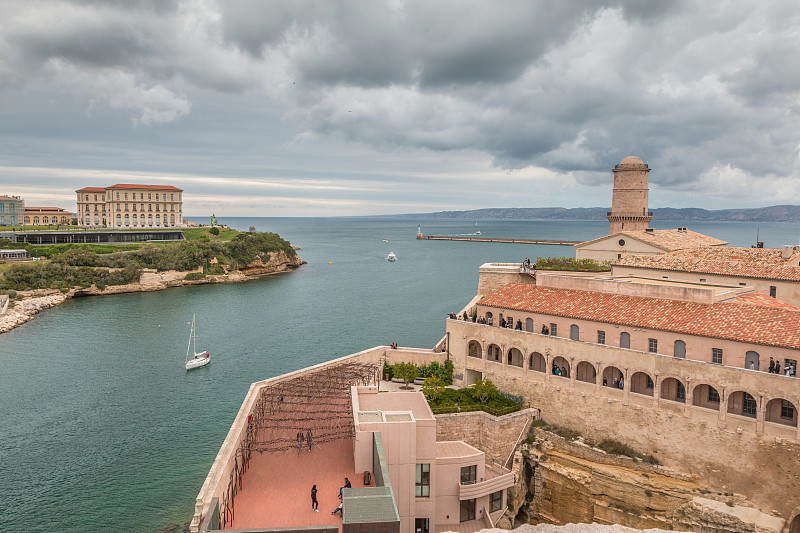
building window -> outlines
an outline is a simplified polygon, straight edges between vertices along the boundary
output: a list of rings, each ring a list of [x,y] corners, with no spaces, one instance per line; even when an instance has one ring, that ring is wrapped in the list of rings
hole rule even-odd
[[[708,387],[708,402],[713,403],[720,403],[720,397],[718,391],[714,388],[712,387]]]
[[[174,199],[174,194],[171,193],[170,196],[170,200],[173,201]]]
[[[750,395],[748,393],[744,393],[744,397],[742,407],[742,416],[756,417],[756,402],[754,398]]]
[[[477,467],[478,466],[474,465],[469,466],[461,467],[461,484],[472,484],[476,482],[476,477]]]
[[[143,200],[144,198],[144,194],[142,193],[140,193],[140,200]]]
[[[605,331],[599,330],[597,332],[597,343],[600,344],[605,344]]]
[[[170,215],[170,225],[174,226],[175,224],[175,217],[174,215]]]
[[[475,520],[475,511],[476,503],[474,498],[470,500],[465,500],[460,502],[460,522]]]
[[[680,402],[685,402],[686,398],[686,393],[684,385],[679,381],[677,381],[676,388],[676,400]]]
[[[630,349],[630,334],[626,332],[622,332],[620,335],[620,347],[623,348]]]
[[[128,224],[129,226],[129,215],[127,214],[125,214],[124,219],[126,227]]]
[[[648,338],[648,351],[651,353],[657,353],[658,351],[658,343],[657,339],[652,338]]]
[[[430,464],[416,464],[416,474],[415,497],[430,497]]]
[[[698,281],[702,282],[706,282],[706,279],[704,278],[700,278],[700,280]]]
[[[429,526],[429,518],[415,518],[415,533],[430,533]]]
[[[648,389],[653,389],[654,387],[654,383],[652,379],[649,375],[646,375],[646,383],[645,388]]]
[[[714,364],[722,364],[722,349],[716,348],[712,348],[712,361],[710,361]]]
[[[557,324],[553,323],[551,323],[550,326],[550,332],[549,330],[550,336],[557,336]]]
[[[124,204],[124,209],[126,212],[129,211],[129,204],[127,203]]]
[[[119,192],[116,192],[116,199],[118,200],[120,199],[120,195]]]
[[[152,193],[148,193],[148,200],[152,199]]]
[[[570,327],[570,339],[576,341],[580,340],[579,335],[579,326],[573,323]]]
[[[157,192],[155,195],[155,199],[158,200],[159,200],[159,195]]]
[[[776,286],[770,286],[770,291],[769,295],[772,297],[776,297]]]
[[[116,216],[116,225],[119,226],[120,226],[122,222],[121,221],[121,216],[122,215],[118,214]]]
[[[620,239],[618,242],[619,246],[625,246],[626,242],[624,239]]]
[[[138,221],[137,216],[135,213],[132,217],[132,219],[133,225],[137,225]]]
[[[781,400],[781,412],[780,417],[783,419],[794,420],[794,407],[792,403],[786,400]]]
[[[501,510],[502,508],[503,495],[503,491],[502,490],[495,492],[490,495],[490,510],[489,508],[490,513]]]

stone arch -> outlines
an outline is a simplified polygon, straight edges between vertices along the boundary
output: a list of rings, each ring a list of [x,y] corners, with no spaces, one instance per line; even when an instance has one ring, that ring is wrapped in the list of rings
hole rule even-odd
[[[622,380],[624,383],[624,373],[618,368],[614,366],[610,365],[604,368],[602,372],[602,377],[604,386],[619,388],[619,382]]]
[[[570,364],[565,358],[561,356],[556,356],[553,360],[551,367],[551,372],[555,375],[568,378],[570,375]],[[556,369],[558,369],[560,373],[556,374]]]
[[[798,423],[798,417],[797,406],[792,402],[783,398],[773,398],[767,402],[765,416],[766,421],[785,425],[793,427],[797,427]]]
[[[491,325],[493,325],[493,316],[492,312],[488,311],[487,311],[485,316],[486,320],[486,324]]]
[[[788,533],[800,533],[800,509],[795,512],[797,513],[794,517],[789,528]]]
[[[720,409],[721,397],[718,390],[710,384],[701,383],[703,384],[697,384],[693,389],[692,405],[705,408],[719,411]]]
[[[668,377],[661,382],[660,397],[663,399],[675,402],[685,403],[686,397],[686,392],[684,384],[679,379],[672,377]]]
[[[475,340],[471,340],[468,344],[468,356],[481,359],[483,356],[483,349],[479,341]]]
[[[757,404],[754,396],[744,391],[736,391],[728,395],[727,412],[733,414],[752,418],[756,418]]]
[[[630,349],[630,334],[627,332],[621,332],[620,335],[620,347]]]
[[[499,346],[495,344],[489,344],[487,351],[487,361],[502,362],[502,352]]]
[[[594,365],[586,361],[582,361],[577,364],[575,371],[576,373],[576,380],[589,383],[595,384],[597,376],[597,371]]]
[[[570,329],[570,339],[576,341],[580,340],[580,329],[578,325],[576,324],[571,324]]]
[[[674,343],[673,355],[677,358],[681,358],[686,359],[686,343],[681,340],[676,340]]]
[[[511,347],[507,352],[507,356],[506,361],[509,366],[513,366],[521,368],[523,367],[523,354],[517,347]]]
[[[533,332],[534,330],[534,323],[532,318],[526,318],[525,325],[525,331],[529,332]]]
[[[539,372],[546,373],[546,362],[545,358],[541,353],[537,352],[533,352],[529,358],[529,369],[535,371]]]
[[[630,388],[631,392],[652,397],[654,396],[654,382],[648,373],[639,371],[633,373],[630,379]]]
[[[745,357],[745,368],[749,370],[752,362],[754,370],[759,370],[760,360],[760,353],[751,350],[746,352]]]

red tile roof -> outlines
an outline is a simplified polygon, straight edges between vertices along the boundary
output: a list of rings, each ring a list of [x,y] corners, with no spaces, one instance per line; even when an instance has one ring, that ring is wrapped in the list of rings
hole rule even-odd
[[[131,184],[116,184],[106,188],[109,189],[137,189],[158,190],[162,190],[181,191],[183,190],[173,186],[163,185],[153,185]]]
[[[772,306],[765,306],[759,296],[738,297],[729,301],[707,304],[584,291],[551,288],[525,284],[509,284],[479,301],[479,305],[563,317],[716,338],[761,345],[800,349],[800,309],[787,304],[781,305],[771,298]]]
[[[77,192],[105,192],[105,189],[100,187],[87,187],[74,191]]]
[[[800,281],[800,251],[793,250],[788,260],[782,258],[780,249],[729,247],[720,247],[708,248],[704,247],[675,251],[657,257],[627,255],[616,261],[613,265],[663,271],[672,271],[711,274],[740,277],[794,281]]]
[[[689,230],[667,229],[661,229],[649,231],[622,231],[614,234],[601,237],[575,245],[576,249],[587,245],[607,239],[616,239],[623,236],[635,239],[660,249],[667,251],[678,250],[688,248],[695,248],[699,246],[710,246],[714,247],[727,245],[725,241]]]

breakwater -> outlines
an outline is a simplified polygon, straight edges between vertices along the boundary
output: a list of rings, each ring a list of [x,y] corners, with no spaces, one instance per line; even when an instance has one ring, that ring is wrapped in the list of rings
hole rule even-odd
[[[416,239],[423,240],[444,240],[455,241],[478,242],[512,243],[534,245],[548,245],[573,246],[584,241],[535,239],[503,238],[488,237],[470,236],[426,235],[419,233]]]

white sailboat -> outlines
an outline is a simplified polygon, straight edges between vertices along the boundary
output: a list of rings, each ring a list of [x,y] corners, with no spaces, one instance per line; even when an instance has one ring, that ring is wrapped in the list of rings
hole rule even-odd
[[[397,260],[396,255],[392,252],[390,251],[387,257],[387,260],[391,262],[393,262]]]
[[[194,313],[191,327],[189,341],[187,347],[187,351],[185,365],[186,371],[208,365],[210,362],[210,354],[206,351],[198,353],[196,350],[196,335],[195,322],[196,316]],[[194,355],[190,359],[190,354]]]

